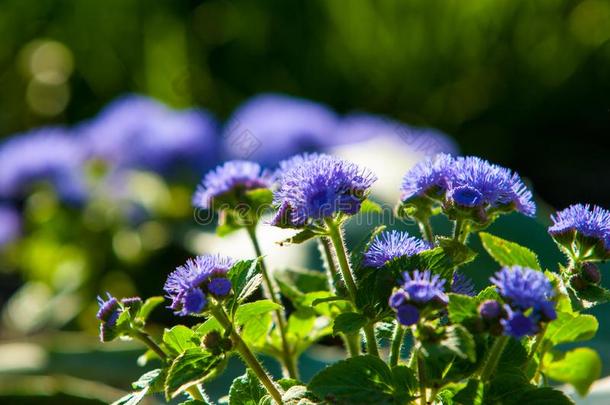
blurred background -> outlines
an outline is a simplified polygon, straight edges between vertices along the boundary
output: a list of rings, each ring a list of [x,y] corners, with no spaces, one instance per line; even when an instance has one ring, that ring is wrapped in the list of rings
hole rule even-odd
[[[190,255],[217,250],[240,258],[253,255],[249,248],[236,252],[231,247],[247,241],[244,234],[217,239],[211,225],[196,225],[189,199],[204,172],[229,158],[254,159],[272,169],[281,159],[301,151],[329,151],[367,165],[380,176],[373,198],[390,206],[396,201],[401,177],[416,161],[439,152],[475,154],[518,171],[533,188],[539,205],[537,221],[512,215],[498,221],[490,231],[540,251],[544,265],[553,269],[562,258],[545,231],[549,214],[574,202],[588,202],[610,208],[610,36],[610,0],[475,1],[354,1],[249,1],[117,0],[72,2],[65,0],[3,0],[0,12],[0,247],[0,402],[96,403],[116,399],[143,370],[136,363],[139,345],[97,345],[94,296],[107,290],[116,295],[160,295],[165,276]],[[320,267],[315,245],[280,249],[274,243],[285,235],[267,228],[261,234],[274,266]],[[601,321],[599,336],[589,344],[598,349],[610,374],[610,316],[594,309]],[[328,351],[331,341],[305,354],[305,377],[337,355]],[[483,252],[475,270],[468,272],[480,289],[496,266]],[[224,392],[230,376],[241,373],[237,362],[226,377],[208,387],[216,398]],[[177,321],[161,307],[153,314],[158,330]],[[373,224],[361,224],[350,228],[349,240],[356,244]],[[395,225],[416,232],[409,224]],[[441,219],[435,226],[446,229]]]

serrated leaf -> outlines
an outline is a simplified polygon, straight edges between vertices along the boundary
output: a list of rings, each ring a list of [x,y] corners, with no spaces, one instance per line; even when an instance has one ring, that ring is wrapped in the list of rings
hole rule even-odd
[[[418,382],[413,370],[406,366],[400,365],[392,367],[393,384],[395,388],[397,403],[408,403],[408,401],[414,397],[418,389]]]
[[[350,334],[356,334],[363,327],[367,324],[368,320],[364,315],[358,313],[352,312],[349,312],[338,315],[335,319],[333,325],[333,334],[337,335],[341,333]]]
[[[594,336],[598,329],[599,324],[596,318],[592,315],[578,314],[572,314],[564,312],[559,312],[556,319],[548,324],[544,339],[555,345],[562,343],[566,343],[589,340]]]
[[[294,244],[300,244],[318,236],[317,232],[307,229],[299,232],[291,237],[278,242],[277,243],[281,246],[286,246]]]
[[[164,370],[160,369],[154,369],[142,375],[136,382],[132,383],[132,388],[135,390],[142,390],[146,389],[150,392],[159,392],[163,390],[163,383],[165,376]]]
[[[515,265],[527,267],[537,270],[541,270],[541,268],[537,257],[534,252],[527,248],[510,241],[508,241],[485,232],[480,232],[479,235],[484,248],[494,260],[503,266],[513,266]]]
[[[229,405],[259,405],[260,401],[267,395],[267,391],[265,389],[253,373],[248,369],[245,374],[235,379],[232,384],[229,391]]]
[[[476,297],[478,303],[480,303],[486,300],[500,300],[501,298],[495,286],[488,286],[479,293]]]
[[[327,367],[314,376],[308,386],[309,390],[321,399],[327,400],[331,403],[360,405],[381,404],[392,404],[396,390],[393,386],[393,375],[388,366],[378,356],[364,355],[342,360]]]
[[[168,349],[170,349],[174,354],[179,354],[188,349],[193,348],[198,346],[197,341],[197,337],[195,336],[195,332],[183,325],[178,325],[169,329],[165,329],[162,339]]]
[[[189,388],[201,382],[214,371],[214,368],[221,362],[222,358],[200,348],[190,348],[174,359],[168,371],[165,383],[165,393],[167,400],[172,399]]]
[[[203,323],[196,328],[195,331],[199,336],[204,336],[213,331],[223,332],[225,330],[217,320],[216,318],[210,317]]]
[[[316,397],[308,390],[306,386],[302,385],[296,385],[287,389],[282,397],[282,401],[284,405],[314,405],[318,402],[314,402]]]
[[[361,214],[374,213],[378,214],[383,213],[383,209],[380,204],[377,203],[367,198],[361,204],[360,212]]]
[[[255,292],[262,280],[262,277],[259,271],[258,260],[242,260],[234,264],[228,272],[227,275],[232,285],[234,296],[228,300],[227,305],[232,315],[237,307],[237,304],[242,302]]]
[[[154,296],[156,297],[151,297],[145,300],[145,301],[142,305],[137,314],[137,318],[143,321],[146,321],[154,309],[159,305],[165,301],[164,297],[158,296]]]
[[[465,387],[458,391],[453,398],[456,404],[473,405],[482,405],[484,398],[484,384],[478,380],[474,379],[469,379]]]
[[[476,360],[475,342],[471,333],[464,327],[461,325],[457,324],[447,327],[445,338],[442,340],[441,344],[461,358],[469,360],[471,362],[475,362]]]
[[[116,401],[111,404],[112,405],[136,405],[141,402],[144,397],[146,396],[147,392],[146,388],[145,390],[130,393],[122,397]]]
[[[592,284],[581,290],[572,290],[574,295],[577,297],[580,302],[578,303],[580,307],[584,309],[588,309],[598,305],[610,302],[610,291],[602,287]]]
[[[452,323],[457,324],[469,319],[478,317],[477,305],[477,301],[475,298],[459,294],[449,293],[449,298],[448,311],[449,317]]]
[[[548,354],[544,357],[542,371],[550,378],[558,381],[571,384],[581,396],[585,396],[593,382],[601,377],[602,366],[602,362],[597,352],[589,348],[578,348],[564,353],[560,353]]]
[[[242,329],[241,334],[244,339],[248,343],[258,346],[265,337],[270,329],[272,323],[271,312],[283,308],[279,305],[269,300],[262,300],[251,303],[243,304],[237,308],[235,319],[236,324],[241,325]]]
[[[561,391],[548,387],[544,387],[540,388],[533,388],[522,393],[521,396],[505,402],[504,403],[508,405],[522,405],[526,404],[531,405],[574,405],[574,402]]]

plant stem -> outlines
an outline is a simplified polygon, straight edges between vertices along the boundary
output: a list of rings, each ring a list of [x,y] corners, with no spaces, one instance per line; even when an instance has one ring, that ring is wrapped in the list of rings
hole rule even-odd
[[[434,240],[434,236],[432,228],[430,222],[429,218],[424,218],[426,219],[419,219],[418,222],[419,228],[421,234],[425,241],[433,242]]]
[[[318,238],[320,250],[323,254],[323,259],[327,273],[327,277],[330,291],[337,295],[337,291],[334,282],[338,273],[334,258],[332,252],[331,241],[325,237]],[[356,356],[360,354],[360,340],[358,335],[353,335],[341,334],[344,345],[350,357]]]
[[[417,357],[417,362],[418,374],[420,397],[419,399],[420,405],[427,405],[426,394],[426,387],[425,368],[423,359],[421,354],[419,350],[415,354]]]
[[[327,218],[325,221],[329,232],[329,236],[335,249],[336,254],[340,269],[348,291],[349,297],[353,305],[355,306],[357,288],[354,280],[352,271],[346,251],[346,248],[341,230],[335,223],[333,219]],[[379,356],[374,330],[374,325],[368,324],[363,327],[365,333],[368,353],[372,355]]]
[[[270,377],[247,345],[236,331],[227,315],[222,307],[218,306],[211,306],[211,314],[215,317],[225,330],[230,331],[230,335],[236,349],[246,364],[255,374],[259,380],[265,387],[268,392],[276,402],[278,404],[282,404],[282,395]]]
[[[205,399],[198,386],[196,385],[190,387],[186,390],[193,398],[193,399],[202,401]]]
[[[480,380],[484,382],[488,381],[495,371],[503,351],[507,344],[509,340],[509,336],[498,336],[495,340],[487,358],[480,373]]]
[[[455,222],[453,237],[454,240],[462,243],[466,243],[465,242],[468,236],[469,232],[467,228],[468,224],[467,220],[461,219],[463,218],[458,218]]]
[[[403,341],[405,330],[397,320],[391,342],[391,348],[389,358],[389,363],[390,367],[396,366],[400,357],[400,353]]]
[[[284,314],[280,308],[274,313],[280,335],[282,347],[282,356],[283,370],[284,374],[293,379],[298,379],[298,371],[293,354],[288,341],[286,333],[286,322]],[[255,226],[248,226],[247,230],[255,250],[256,254],[259,259],[259,264],[263,278],[265,288],[263,289],[266,297],[275,303],[281,305],[279,297],[273,281],[270,276],[263,258],[261,249],[256,234],[256,230]]]
[[[144,331],[136,330],[133,336],[142,342],[158,355],[163,361],[167,360],[167,355],[161,347]]]

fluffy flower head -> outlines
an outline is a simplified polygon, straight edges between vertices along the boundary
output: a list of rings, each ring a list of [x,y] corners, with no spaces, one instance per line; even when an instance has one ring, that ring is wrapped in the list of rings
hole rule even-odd
[[[509,303],[511,307],[524,311],[530,308],[543,308],[554,297],[555,293],[550,282],[542,272],[525,267],[517,266],[505,267],[495,274],[490,280],[497,286],[501,296]]]
[[[444,291],[445,280],[441,279],[439,275],[432,275],[430,271],[426,270],[422,272],[415,270],[412,275],[407,272],[403,273],[404,281],[399,290],[403,292],[406,301],[418,304],[424,304],[433,301],[443,304],[448,304],[448,298]]]
[[[584,236],[600,240],[603,244],[606,250],[610,250],[610,212],[598,206],[575,204],[551,216],[553,223],[549,228],[548,231],[553,237],[557,237],[563,234],[571,232],[577,232]]]
[[[447,190],[449,185],[448,181],[452,178],[454,158],[447,154],[439,154],[431,158],[420,162],[407,172],[403,179],[401,190],[401,200],[406,201],[413,197],[420,197],[426,195],[441,198]]]
[[[434,246],[430,243],[414,237],[409,236],[408,233],[394,230],[392,231],[385,231],[378,235],[376,237],[364,254],[363,265],[370,267],[378,268],[383,267],[386,263],[398,258],[405,256],[412,256],[425,250],[431,249]]]

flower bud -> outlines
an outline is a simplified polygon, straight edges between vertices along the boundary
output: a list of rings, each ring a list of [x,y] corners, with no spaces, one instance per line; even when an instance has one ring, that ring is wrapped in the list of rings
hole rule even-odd
[[[480,304],[478,309],[479,313],[483,319],[488,320],[494,320],[499,318],[502,312],[502,309],[500,303],[494,300],[487,300]]]
[[[599,270],[598,266],[590,262],[586,262],[582,265],[582,269],[581,273],[583,278],[587,281],[594,284],[599,284],[601,280],[601,274]]]

